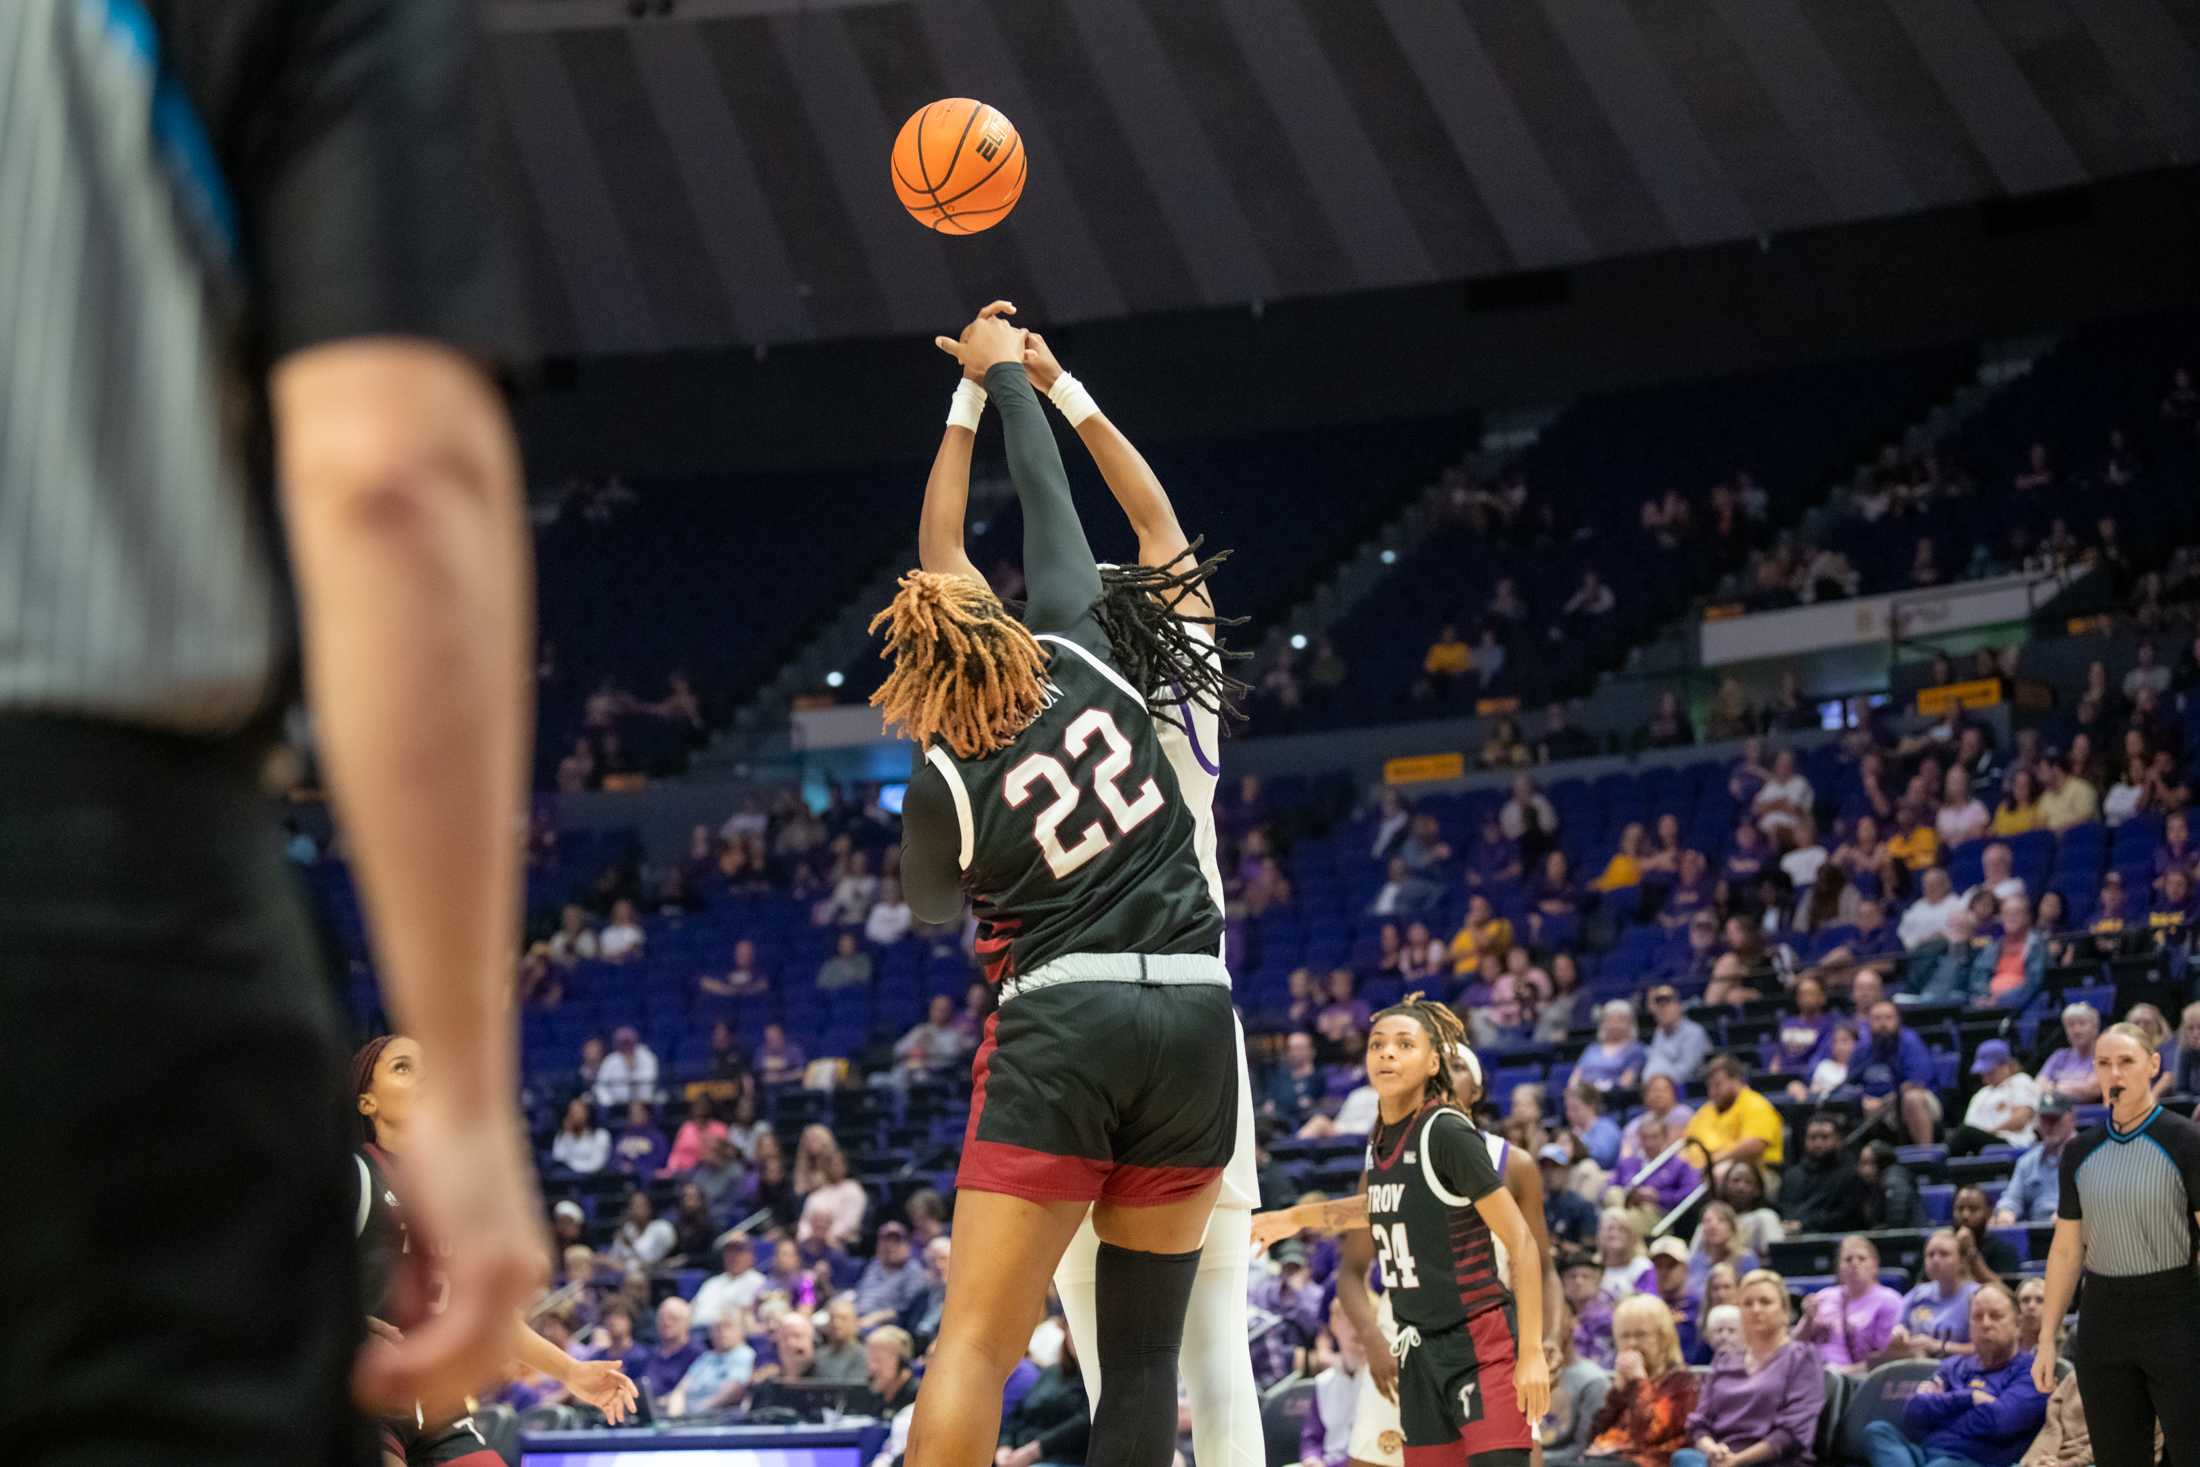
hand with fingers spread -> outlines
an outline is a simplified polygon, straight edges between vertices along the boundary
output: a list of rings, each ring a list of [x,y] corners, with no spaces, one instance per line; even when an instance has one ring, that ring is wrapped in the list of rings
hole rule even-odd
[[[614,1360],[576,1361],[566,1382],[567,1387],[573,1397],[602,1411],[608,1425],[617,1426],[632,1412],[638,1402],[638,1388]]]
[[[1015,313],[1013,302],[997,300],[985,306],[957,338],[935,336],[935,345],[960,363],[965,377],[982,384],[986,371],[1003,361],[1022,364],[1026,332],[1009,324],[1004,318]]]

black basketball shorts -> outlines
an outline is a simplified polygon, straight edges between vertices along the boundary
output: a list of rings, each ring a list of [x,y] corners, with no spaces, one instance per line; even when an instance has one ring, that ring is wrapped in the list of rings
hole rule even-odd
[[[1060,983],[1004,997],[973,1060],[974,1094],[956,1186],[1035,1200],[1160,1205],[1193,1196],[1216,1180],[1234,1151],[1237,1129],[1236,1032],[1230,989],[1222,985],[1099,980]]]
[[[1471,1317],[1462,1326],[1425,1337],[1408,1350],[1399,1378],[1400,1423],[1405,1446],[1405,1467],[1455,1467],[1464,1461],[1479,1467],[1526,1467],[1532,1442],[1530,1424],[1520,1410],[1515,1392],[1514,1367],[1517,1356],[1517,1329],[1510,1300]]]

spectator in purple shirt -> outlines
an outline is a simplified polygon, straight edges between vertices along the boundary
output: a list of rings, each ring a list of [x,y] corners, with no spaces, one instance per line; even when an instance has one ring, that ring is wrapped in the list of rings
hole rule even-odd
[[[759,1081],[766,1086],[794,1083],[801,1078],[806,1062],[803,1050],[788,1039],[783,1026],[777,1023],[767,1023],[764,1027],[762,1040],[754,1056],[754,1068]]]
[[[1659,915],[1659,921],[1669,928],[1684,925],[1695,912],[1711,908],[1715,897],[1715,887],[1705,857],[1699,852],[1689,848],[1680,854],[1677,877],[1667,894],[1663,911]]]
[[[2158,890],[2162,886],[2169,870],[2182,870],[2190,877],[2200,870],[2200,847],[2196,847],[2191,837],[2189,816],[2183,811],[2174,811],[2166,817],[2163,842],[2156,849],[2153,857],[2154,883]]]
[[[1722,874],[1732,889],[1741,890],[1753,885],[1774,859],[1774,855],[1757,826],[1744,820],[1736,829],[1734,840],[1723,865]]]
[[[2065,1006],[2061,1018],[2067,1045],[2056,1050],[2041,1066],[2036,1077],[2042,1093],[2059,1094],[2078,1104],[2098,1103],[2101,1099],[2101,1088],[2093,1065],[2093,1051],[2101,1026],[2099,1012],[2089,1003],[2077,1001]]]
[[[1326,1038],[1335,1039],[1347,1033],[1364,1033],[1370,1025],[1371,1011],[1368,1004],[1357,996],[1357,978],[1349,968],[1340,967],[1330,972],[1324,983],[1326,1000],[1316,1014],[1315,1031]]]
[[[635,1177],[653,1177],[663,1168],[670,1153],[669,1141],[661,1128],[656,1123],[649,1105],[640,1100],[629,1104],[626,1124],[613,1143],[613,1165],[616,1170]]]
[[[1807,1078],[1823,1053],[1835,1021],[1827,1006],[1827,994],[1822,980],[1813,973],[1799,976],[1792,989],[1793,1012],[1782,1017],[1768,1043],[1765,1064],[1771,1073]]]
[[[1864,1114],[1891,1128],[1899,1123],[1911,1144],[1930,1145],[1943,1106],[1935,1090],[1935,1062],[1922,1037],[1904,1027],[1898,1007],[1883,997],[1872,1004],[1868,1014],[1869,1038],[1852,1059],[1850,1080],[1859,1090]]]
[[[1304,1253],[1285,1244],[1276,1272],[1255,1277],[1248,1290],[1248,1301],[1252,1309],[1252,1348],[1255,1378],[1264,1391],[1298,1370],[1304,1349],[1318,1334],[1324,1314],[1323,1290],[1313,1282]]]
[[[1888,1358],[1936,1358],[1971,1353],[1969,1317],[1971,1298],[1980,1287],[1969,1275],[1962,1241],[1953,1229],[1942,1228],[1929,1236],[1924,1253],[1920,1282],[1903,1298],[1901,1320],[1890,1339],[1887,1351]]]
[[[1663,1118],[1647,1114],[1641,1117],[1635,1135],[1640,1154],[1623,1150],[1612,1179],[1628,1192],[1631,1206],[1635,1197],[1647,1193],[1661,1215],[1678,1206],[1701,1183],[1701,1174],[1682,1151],[1664,1160],[1653,1172],[1645,1169],[1674,1138]]]
[[[660,1398],[667,1396],[679,1385],[689,1369],[704,1352],[703,1343],[692,1335],[690,1306],[686,1300],[671,1296],[662,1302],[657,1311],[658,1342],[652,1347],[642,1347],[627,1355],[623,1363],[626,1374]]]
[[[1871,1467],[1958,1467],[2010,1467],[2024,1457],[2046,1419],[2048,1400],[2033,1382],[2034,1354],[2019,1350],[2019,1311],[2015,1300],[1998,1281],[1980,1288],[1971,1299],[1969,1325],[1977,1348],[1973,1357],[1951,1359],[1906,1402],[1901,1426],[1889,1421],[1872,1421],[1864,1431]]]
[[[1521,843],[1506,836],[1497,815],[1493,812],[1482,821],[1478,837],[1470,846],[1466,859],[1464,880],[1468,886],[1477,888],[1521,881],[1523,872]]]
[[[1639,1080],[1647,1052],[1637,1036],[1636,1017],[1632,1006],[1625,1000],[1613,999],[1600,1009],[1597,1039],[1583,1053],[1573,1072],[1573,1081],[1601,1091],[1634,1087]]]
[[[1862,1235],[1850,1235],[1840,1245],[1836,1283],[1813,1293],[1805,1302],[1795,1330],[1796,1338],[1812,1344],[1825,1367],[1860,1376],[1887,1347],[1902,1316],[1903,1298],[1879,1281],[1880,1255],[1874,1242]]]
[[[1813,1461],[1813,1441],[1825,1394],[1824,1372],[1810,1346],[1790,1338],[1788,1294],[1784,1280],[1769,1270],[1756,1270],[1742,1281],[1739,1304],[1743,1325],[1741,1344],[1718,1353],[1699,1391],[1697,1405],[1686,1426],[1691,1447],[1674,1453],[1671,1467],[1778,1467],[1808,1467]]]
[[[913,1256],[908,1231],[900,1221],[888,1220],[877,1229],[874,1257],[866,1264],[855,1286],[855,1301],[859,1316],[859,1327],[867,1331],[882,1325],[894,1324],[928,1294],[931,1282],[929,1272]]]

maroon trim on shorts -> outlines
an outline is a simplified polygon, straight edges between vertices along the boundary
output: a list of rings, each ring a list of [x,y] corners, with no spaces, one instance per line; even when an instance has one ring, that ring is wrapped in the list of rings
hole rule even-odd
[[[1102,1199],[1112,1164],[1095,1159],[1057,1156],[1005,1142],[967,1142],[955,1181],[957,1188],[1004,1194],[1035,1202],[1063,1201],[1089,1203]]]
[[[1476,1376],[1482,1411],[1480,1419],[1467,1424],[1460,1435],[1468,1459],[1486,1452],[1511,1450],[1528,1451],[1532,1446],[1532,1431],[1519,1406],[1514,1383],[1518,1346],[1506,1309],[1499,1306],[1471,1316],[1465,1324],[1473,1344],[1477,1361]]]
[[[1107,1176],[1101,1194],[1104,1200],[1124,1206],[1157,1206],[1181,1201],[1194,1196],[1221,1175],[1222,1167],[1156,1166],[1117,1165]]]
[[[972,1100],[956,1182],[956,1187],[1004,1194],[1036,1202],[1070,1201],[1093,1202],[1101,1197],[1110,1163],[1085,1158],[1061,1157],[1008,1143],[979,1140],[978,1133],[985,1107],[991,1062],[997,1047],[998,1010],[987,1021],[982,1041],[972,1060]]]

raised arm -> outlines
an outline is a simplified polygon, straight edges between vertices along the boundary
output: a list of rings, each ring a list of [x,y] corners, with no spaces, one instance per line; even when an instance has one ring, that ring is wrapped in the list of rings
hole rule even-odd
[[[986,579],[967,555],[964,535],[970,472],[976,431],[951,417],[945,430],[926,483],[919,527],[919,567],[928,572],[965,575],[984,584]],[[965,400],[974,396],[981,405],[984,391],[965,378],[956,395],[955,410],[963,410]]]
[[[957,340],[937,336],[934,343],[971,371],[983,372],[989,398],[1001,412],[1010,474],[1022,505],[1025,522],[1026,625],[1035,633],[1064,632],[1088,618],[1101,593],[1099,574],[1077,513],[1058,449],[1022,362],[1025,334],[998,316],[980,315]]]
[[[1166,567],[1184,557],[1190,546],[1169,496],[1143,455],[1065,371],[1039,332],[1028,333],[1023,361],[1035,391],[1054,397],[1082,441],[1137,536],[1141,564]],[[1213,608],[1203,585],[1184,597],[1183,605],[1199,616],[1211,615]]]
[[[1026,623],[1035,632],[1062,632],[1086,617],[1102,594],[1094,555],[1079,519],[1052,430],[1020,360],[997,362],[987,370],[986,383],[990,398],[1000,411],[1010,472],[1023,509],[1025,528]]]
[[[919,528],[919,566],[928,572],[965,575],[984,584],[986,579],[966,554],[965,535],[970,472],[976,431],[987,398],[982,371],[965,364],[952,402],[947,424],[926,483]],[[978,320],[992,319],[1014,313],[1013,303],[997,299],[980,312]]]

